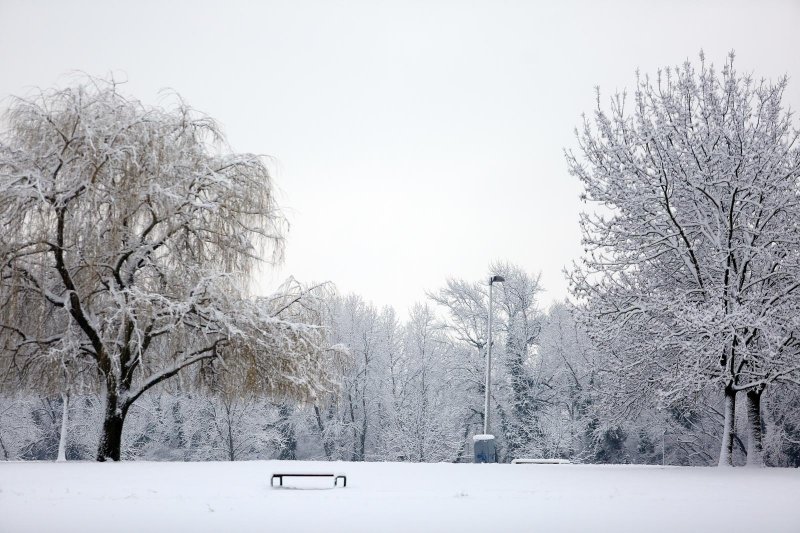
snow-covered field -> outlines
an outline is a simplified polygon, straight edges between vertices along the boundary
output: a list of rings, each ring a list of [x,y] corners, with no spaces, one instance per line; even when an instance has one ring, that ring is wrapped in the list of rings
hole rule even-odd
[[[0,463],[0,532],[94,531],[141,532],[271,531],[276,532],[443,532],[584,531],[643,532],[651,531],[800,532],[800,470],[566,465],[505,465],[289,462],[270,461],[226,463]],[[331,481],[304,484],[306,490],[270,488],[269,479],[274,472],[339,472],[347,475],[348,488],[309,490],[308,485],[331,486]]]

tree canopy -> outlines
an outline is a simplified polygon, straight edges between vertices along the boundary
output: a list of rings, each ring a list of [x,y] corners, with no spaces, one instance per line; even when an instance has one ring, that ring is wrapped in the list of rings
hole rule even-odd
[[[582,299],[584,320],[596,344],[606,356],[605,366],[616,377],[617,407],[622,417],[654,398],[667,405],[712,388],[726,391],[726,420],[720,464],[730,463],[736,392],[747,391],[751,421],[751,452],[747,460],[760,462],[760,392],[773,383],[798,380],[800,369],[800,340],[797,335],[800,305],[800,153],[797,130],[781,100],[788,80],[757,81],[734,70],[733,54],[719,73],[701,57],[698,69],[690,63],[660,71],[656,77],[639,76],[632,100],[625,93],[613,96],[609,112],[601,108],[600,99],[592,120],[587,119],[578,135],[580,156],[567,152],[569,170],[583,182],[585,199],[597,208],[581,217],[585,258],[572,273],[572,291]]]
[[[114,83],[91,79],[67,89],[43,91],[31,99],[14,99],[4,117],[6,128],[0,138],[0,301],[0,326],[5,370],[25,376],[34,368],[87,365],[97,370],[107,405],[97,459],[119,459],[120,430],[129,406],[146,390],[199,361],[249,356],[272,391],[311,397],[329,385],[317,360],[327,352],[318,326],[282,319],[267,302],[248,297],[247,288],[253,265],[266,254],[279,258],[283,242],[283,219],[275,202],[269,172],[260,156],[231,153],[217,124],[180,101],[171,109],[152,107],[122,95]]]

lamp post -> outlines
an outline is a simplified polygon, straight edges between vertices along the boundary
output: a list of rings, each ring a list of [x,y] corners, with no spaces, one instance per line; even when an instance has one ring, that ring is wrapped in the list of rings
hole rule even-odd
[[[489,409],[490,403],[491,360],[492,340],[492,319],[493,313],[492,309],[493,299],[493,284],[496,282],[504,282],[505,280],[502,276],[494,275],[489,279],[488,326],[488,336],[486,366],[485,397],[484,416],[484,426],[483,431],[484,435],[488,435],[489,431],[490,411]]]

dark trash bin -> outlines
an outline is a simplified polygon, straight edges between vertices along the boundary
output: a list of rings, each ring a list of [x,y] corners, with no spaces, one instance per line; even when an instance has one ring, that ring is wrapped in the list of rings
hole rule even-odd
[[[493,435],[476,435],[473,437],[474,459],[474,463],[493,463],[497,462],[496,453],[496,443]]]

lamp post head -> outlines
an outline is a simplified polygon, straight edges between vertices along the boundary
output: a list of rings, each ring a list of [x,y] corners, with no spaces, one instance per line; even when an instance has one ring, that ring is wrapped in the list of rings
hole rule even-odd
[[[505,278],[499,275],[495,275],[490,278],[490,285],[496,282],[505,282]]]

